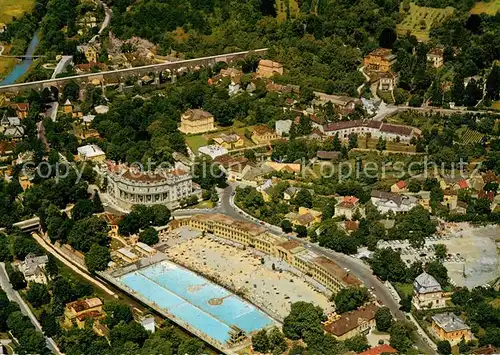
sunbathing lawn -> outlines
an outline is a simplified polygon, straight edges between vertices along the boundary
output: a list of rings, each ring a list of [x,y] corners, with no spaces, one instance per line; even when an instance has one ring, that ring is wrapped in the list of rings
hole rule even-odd
[[[12,19],[14,17],[20,17],[27,12],[31,12],[35,4],[35,0],[0,0],[0,23],[4,23],[8,24]]]
[[[491,0],[487,2],[485,1],[477,2],[470,11],[471,14],[480,14],[484,13],[490,15],[495,15],[500,9],[500,0]]]

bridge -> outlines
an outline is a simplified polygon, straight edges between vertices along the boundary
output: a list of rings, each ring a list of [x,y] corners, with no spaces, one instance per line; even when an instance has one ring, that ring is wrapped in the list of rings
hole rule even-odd
[[[23,91],[30,90],[42,90],[45,88],[54,87],[61,89],[69,82],[74,81],[81,85],[90,84],[96,80],[103,84],[107,82],[117,83],[126,78],[132,76],[139,76],[154,73],[160,73],[166,71],[174,75],[178,72],[211,66],[219,62],[230,63],[237,60],[244,59],[248,54],[264,55],[268,52],[266,48],[249,51],[245,51],[191,59],[142,66],[122,69],[77,75],[61,78],[56,78],[38,81],[0,86],[0,93],[10,92],[16,94]]]

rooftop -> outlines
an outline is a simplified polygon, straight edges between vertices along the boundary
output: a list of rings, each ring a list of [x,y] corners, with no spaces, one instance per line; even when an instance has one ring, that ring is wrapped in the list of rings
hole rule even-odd
[[[194,219],[205,222],[206,221],[210,221],[235,227],[237,229],[245,231],[254,236],[259,235],[267,231],[266,229],[253,223],[241,221],[232,218],[223,214],[217,214],[199,214],[192,217]]]
[[[366,306],[360,308],[354,311],[348,312],[341,314],[341,318],[331,323],[325,325],[324,328],[326,331],[336,336],[341,336],[354,329],[364,322],[369,321],[375,318],[375,314],[378,308],[378,306],[372,303]]]
[[[68,307],[66,308],[71,308],[76,312],[81,312],[85,310],[97,307],[102,306],[102,302],[99,298],[95,297],[94,298],[90,298],[85,300],[78,300],[70,303],[66,305]]]
[[[363,352],[359,353],[359,355],[380,355],[386,353],[397,353],[397,350],[387,344],[383,344],[369,349]]]
[[[414,283],[415,291],[420,294],[439,292],[442,290],[440,285],[434,277],[429,274],[425,272],[424,272],[418,276],[415,280]]]
[[[359,286],[362,284],[360,280],[348,273],[348,272],[331,260],[323,256],[320,256],[313,259],[314,263],[320,266],[329,273],[334,276],[338,279],[342,280],[346,284],[352,286]]]
[[[470,328],[464,321],[452,312],[446,312],[448,313],[443,313],[432,316],[432,320],[441,328],[446,332],[451,332],[463,330],[469,330]]]
[[[210,113],[201,109],[189,109],[182,115],[182,119],[186,120],[195,121],[209,118],[214,116]]]

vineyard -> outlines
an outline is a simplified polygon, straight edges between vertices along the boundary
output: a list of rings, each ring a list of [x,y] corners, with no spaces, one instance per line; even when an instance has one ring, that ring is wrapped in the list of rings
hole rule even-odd
[[[481,143],[483,142],[485,137],[482,133],[472,130],[468,128],[463,128],[457,132],[459,138],[458,141],[461,144],[474,144]]]

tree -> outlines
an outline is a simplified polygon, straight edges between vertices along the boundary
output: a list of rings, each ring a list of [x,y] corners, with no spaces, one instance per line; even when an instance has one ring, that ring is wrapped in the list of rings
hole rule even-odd
[[[379,38],[379,46],[383,48],[392,48],[393,44],[397,39],[397,36],[395,31],[394,28],[384,28],[381,32]]]
[[[269,339],[267,333],[266,329],[262,329],[253,336],[252,337],[252,346],[254,350],[254,351],[262,353],[267,353],[270,347]]]
[[[461,354],[465,354],[469,353],[470,349],[469,345],[466,342],[464,338],[462,338],[458,345],[459,353]]]
[[[28,317],[23,315],[21,311],[14,311],[8,316],[7,321],[7,325],[14,335],[14,336],[18,338],[21,337],[25,330],[29,328],[32,328],[32,325]]]
[[[350,150],[358,147],[358,135],[355,133],[350,133],[348,137],[348,150]]]
[[[375,316],[377,330],[384,332],[388,332],[391,327],[393,323],[393,318],[389,308],[385,307],[380,307],[382,308],[377,309]]]
[[[162,226],[167,225],[171,217],[171,213],[167,206],[158,204],[159,205],[154,205],[150,207],[150,211],[153,217],[152,220],[152,225],[155,226]]]
[[[357,309],[369,300],[369,294],[367,288],[357,287],[349,287],[341,289],[335,296],[334,299],[337,313],[343,313],[351,311]]]
[[[102,246],[107,246],[109,243],[109,239],[108,232],[109,228],[106,221],[96,216],[91,216],[78,221],[74,225],[69,234],[68,239],[69,244],[74,248],[83,252],[87,252],[94,243]]]
[[[74,206],[71,211],[71,215],[73,219],[73,220],[77,221],[92,216],[95,210],[95,205],[93,201],[86,199],[84,200],[78,200]]]
[[[445,259],[447,255],[447,250],[448,252],[446,245],[442,244],[436,244],[435,247],[435,256],[440,260],[441,260]]]
[[[461,75],[457,73],[454,77],[451,89],[451,96],[453,101],[457,106],[462,105],[465,96],[465,92],[464,77]]]
[[[284,233],[288,233],[292,232],[292,225],[290,221],[286,219],[284,219],[283,221],[282,219],[281,226],[282,230]]]
[[[447,355],[452,353],[451,344],[449,343],[450,342],[445,340],[443,341],[439,341],[437,344],[437,350],[439,354]]]
[[[104,310],[106,313],[106,317],[105,322],[107,326],[111,329],[115,327],[118,323],[123,323],[127,324],[131,322],[134,318],[129,306],[126,304],[114,301],[104,304]]]
[[[360,353],[370,348],[370,346],[368,343],[366,336],[365,336],[358,335],[353,337],[346,340],[345,343],[346,347],[350,350],[357,353]]]
[[[287,349],[287,345],[284,334],[276,327],[273,327],[269,332],[268,336],[269,342],[269,346],[272,351],[273,354],[280,354],[284,353]]]
[[[26,329],[19,338],[21,346],[22,352],[30,354],[41,354],[46,352],[46,346],[45,339],[42,333],[37,331],[31,327]]]
[[[52,312],[47,312],[43,310],[40,315],[40,322],[43,330],[46,336],[52,337],[56,336],[60,334],[61,330],[58,319],[57,318]]]
[[[412,301],[412,297],[411,295],[407,295],[402,297],[399,303],[400,307],[399,309],[404,312],[408,313],[411,311]]]
[[[68,99],[72,101],[75,101],[79,99],[79,92],[80,90],[78,84],[73,80],[72,80],[64,87],[63,92],[63,97],[65,100]]]
[[[295,232],[297,233],[297,237],[302,238],[308,237],[307,236],[307,229],[306,227],[301,225],[297,225],[295,228]]]
[[[33,307],[38,308],[44,305],[49,303],[51,299],[46,285],[44,284],[31,282],[29,285],[28,291],[26,293],[26,299],[31,303]]]
[[[409,192],[416,193],[420,192],[420,191],[422,187],[419,181],[414,179],[411,179],[408,184],[408,188]]]
[[[151,246],[158,243],[159,241],[158,231],[153,227],[148,227],[139,234],[139,241],[146,244]]]
[[[47,274],[50,278],[54,278],[58,275],[59,271],[59,268],[57,264],[56,258],[51,254],[49,254],[48,257],[48,261],[46,265],[45,270]]]
[[[326,204],[322,211],[322,219],[323,221],[327,220],[331,218],[335,215],[335,210],[336,200],[332,200]]]
[[[390,333],[390,345],[401,353],[406,353],[408,349],[412,348],[412,342],[410,338],[411,331],[412,331],[410,326],[407,322],[403,321],[397,321],[391,326]]]
[[[442,287],[444,287],[448,285],[448,273],[446,267],[442,265],[439,261],[432,261],[428,263],[427,264],[425,268],[427,273],[428,273],[434,277]]]
[[[383,280],[388,280],[396,282],[405,282],[407,277],[407,269],[405,264],[401,258],[400,254],[392,249],[385,248],[383,249],[376,249],[369,262],[375,275],[379,276]]]
[[[97,271],[101,271],[105,270],[108,266],[108,264],[111,260],[111,256],[108,248],[97,244],[92,244],[89,251],[85,255],[85,263],[90,273],[94,273]]]
[[[292,304],[290,313],[285,318],[283,324],[283,332],[286,337],[293,340],[297,340],[303,338],[306,333],[323,333],[321,322],[325,319],[325,317],[321,308],[310,303],[300,301]]]
[[[500,65],[495,64],[492,69],[486,81],[486,91],[491,100],[496,100],[499,98],[500,90]]]
[[[143,345],[145,341],[148,337],[148,333],[138,322],[133,321],[127,324],[121,323],[110,330],[110,341],[113,347],[118,346],[122,346],[125,342],[130,341],[141,346]]]
[[[12,258],[9,240],[5,234],[1,234],[0,237],[0,262],[6,262],[11,260]]]
[[[94,191],[94,196],[92,201],[93,203],[93,212],[96,213],[100,213],[104,212],[104,208],[101,201],[98,191]]]
[[[27,284],[23,274],[19,271],[18,270],[14,270],[11,272],[8,271],[8,276],[11,284],[14,290],[20,290],[25,288]]]
[[[189,338],[184,340],[180,343],[177,353],[180,354],[188,354],[199,355],[204,354],[205,350],[205,348],[204,343],[200,340],[196,338],[192,337]]]
[[[307,189],[300,189],[297,193],[297,194],[295,198],[295,204],[302,207],[311,208],[312,206],[312,196],[311,192]]]
[[[376,145],[376,149],[381,151],[386,150],[386,140],[384,138],[380,137],[379,136],[379,140],[378,140]]]
[[[482,97],[482,91],[481,87],[479,87],[477,82],[473,79],[471,79],[465,89],[464,102],[465,105],[469,107],[475,106],[477,103]]]

